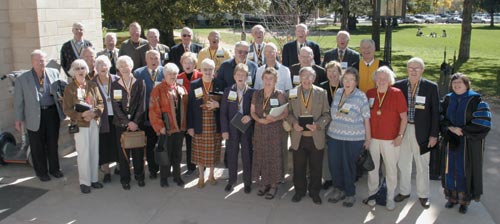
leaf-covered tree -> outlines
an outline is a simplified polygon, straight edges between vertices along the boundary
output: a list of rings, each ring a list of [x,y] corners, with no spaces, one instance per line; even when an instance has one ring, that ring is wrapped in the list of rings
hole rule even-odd
[[[470,51],[472,24],[472,15],[474,0],[464,0],[463,4],[462,27],[460,43],[459,49],[459,53],[457,61],[454,65],[455,71],[459,71],[458,70],[461,66],[463,64],[469,60],[470,56]]]
[[[500,11],[500,0],[478,0],[476,2],[480,8],[486,11],[489,15],[491,19],[490,23],[490,27],[494,27],[494,15],[495,13]]]

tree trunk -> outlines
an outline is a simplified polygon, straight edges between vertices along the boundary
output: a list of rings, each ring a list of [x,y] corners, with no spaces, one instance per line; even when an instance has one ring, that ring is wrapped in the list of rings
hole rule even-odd
[[[375,45],[376,51],[380,51],[380,17],[377,13],[376,5],[376,1],[373,0],[372,3],[373,10],[372,17],[372,39],[375,43]]]
[[[490,22],[490,27],[494,27],[494,12],[496,11],[492,10],[488,13],[490,14],[490,19],[491,17]]]
[[[349,31],[348,21],[349,13],[349,0],[342,0],[340,2],[342,6],[341,23],[341,30],[344,30]]]
[[[463,9],[463,15],[461,38],[460,42],[459,53],[457,61],[454,65],[455,69],[455,71],[458,71],[462,64],[466,62],[467,62],[470,57],[470,50],[471,36],[472,24],[471,26],[472,20],[472,8],[474,0],[464,0]]]

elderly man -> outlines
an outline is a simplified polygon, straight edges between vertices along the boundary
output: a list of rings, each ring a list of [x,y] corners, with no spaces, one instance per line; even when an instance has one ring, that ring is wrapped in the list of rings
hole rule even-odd
[[[63,114],[59,99],[61,95],[63,83],[59,79],[59,73],[57,70],[45,67],[46,61],[46,54],[40,50],[34,50],[31,54],[31,59],[32,69],[22,74],[15,80],[14,107],[16,119],[15,126],[18,131],[23,132],[23,126],[27,129],[31,151],[33,167],[38,178],[42,181],[50,181],[49,173],[56,178],[60,178],[64,176],[60,170],[58,152],[58,140],[59,136],[60,120],[66,118]]]
[[[292,202],[299,202],[303,196],[305,196],[307,191],[315,204],[322,204],[319,194],[321,186],[323,154],[325,147],[325,131],[330,120],[330,108],[328,101],[326,90],[314,85],[315,75],[315,70],[310,67],[304,67],[299,71],[300,77],[301,85],[288,93],[289,99],[289,108],[288,121],[292,124],[293,128],[291,134],[294,170],[293,173],[293,179],[295,190],[295,194],[292,199]],[[306,174],[309,168],[309,185]]]
[[[314,81],[314,85],[318,85],[323,82],[328,80],[327,79],[325,69],[321,67],[318,65],[314,64],[313,57],[313,50],[309,47],[305,47],[301,48],[299,54],[299,63],[292,65],[290,70],[291,72],[291,79],[294,86],[296,86],[300,84],[301,83],[299,75],[299,70],[304,67],[312,67],[315,71],[316,75],[316,79]]]
[[[145,53],[146,62],[146,66],[140,67],[134,71],[134,77],[140,80],[144,80],[146,87],[146,118],[144,124],[139,124],[139,128],[145,131],[147,137],[146,154],[150,175],[150,179],[157,179],[157,172],[159,171],[159,167],[156,163],[154,157],[154,147],[157,142],[158,138],[156,134],[149,121],[148,116],[150,95],[153,88],[157,85],[161,83],[164,78],[163,69],[160,60],[160,53],[156,50],[150,50]]]
[[[119,54],[119,50],[120,49],[116,48],[117,38],[116,33],[107,33],[105,37],[105,49],[97,53],[97,56],[104,55],[108,57],[111,63],[110,74],[116,74],[116,62],[118,58]]]
[[[142,46],[137,48],[135,52],[134,60],[134,64],[135,68],[139,68],[147,65],[145,53],[150,50],[155,50],[159,52],[160,56],[160,61],[162,65],[166,64],[169,60],[169,56],[170,48],[167,46],[163,44],[159,43],[160,34],[158,30],[159,29],[151,28],[153,29],[149,29],[146,36],[148,41],[148,44]]]
[[[96,54],[95,50],[91,47],[87,47],[83,50],[82,54],[82,58],[86,63],[89,69],[89,72],[86,77],[87,80],[93,80],[94,76],[96,75],[96,71],[95,64]]]
[[[184,27],[181,32],[181,43],[174,45],[171,49],[170,61],[176,64],[177,66],[180,70],[181,73],[183,70],[182,66],[180,62],[181,56],[186,52],[192,52],[197,54],[202,48],[202,46],[196,43],[192,43],[193,31],[188,27]]]
[[[363,39],[360,44],[360,49],[363,60],[353,64],[352,66],[358,70],[360,78],[359,81],[359,89],[366,93],[370,89],[375,88],[375,82],[373,79],[373,74],[378,68],[383,66],[387,66],[392,69],[388,63],[384,61],[375,58],[375,42],[370,39]]]
[[[129,26],[129,30],[130,38],[126,40],[121,43],[119,52],[119,56],[126,55],[132,58],[134,58],[136,49],[144,45],[148,44],[148,41],[140,37],[141,35],[141,28],[140,24],[136,22],[132,22]],[[134,70],[139,67],[135,63],[134,65]]]
[[[312,41],[308,41],[306,37],[310,34],[306,25],[301,23],[301,24],[296,25],[295,30],[296,40],[288,43],[284,45],[282,55],[282,64],[290,68],[291,66],[299,62],[298,56],[301,48],[306,46],[310,47],[313,51],[315,65],[321,65],[320,52],[320,48],[318,44]]]
[[[426,209],[430,207],[429,196],[429,172],[430,150],[436,146],[439,132],[439,96],[437,84],[422,77],[425,67],[424,61],[420,58],[414,58],[410,59],[407,63],[408,78],[397,82],[394,86],[402,91],[407,101],[408,107],[408,122],[401,146],[400,155],[398,165],[400,175],[399,186],[400,193],[394,199],[395,202],[401,202],[410,196],[411,190],[411,184],[412,162],[415,161],[417,172],[416,178],[417,194],[421,205]]]
[[[264,50],[265,45],[266,47],[266,43],[262,42],[264,41],[265,33],[265,29],[262,25],[258,24],[260,25],[255,25],[251,30],[251,34],[253,38],[253,42],[250,46],[250,51],[248,57],[248,59],[256,63],[259,67],[262,66],[265,59]]]
[[[346,69],[347,67],[351,67],[354,63],[359,62],[359,53],[352,49],[348,48],[350,38],[350,34],[346,31],[339,31],[336,36],[337,48],[326,52],[324,58],[322,66],[323,68],[329,62],[333,60],[340,62],[342,69]]]
[[[83,49],[87,47],[92,47],[92,42],[83,39],[84,31],[84,27],[82,23],[77,22],[72,25],[73,38],[67,42],[62,45],[61,50],[61,54],[60,58],[62,67],[67,76],[70,77],[68,72],[70,68],[73,61],[81,58]]]
[[[249,52],[249,44],[245,41],[240,41],[235,44],[234,53],[235,51],[235,57],[227,60],[223,62],[220,66],[218,73],[217,78],[223,81],[224,85],[224,88],[231,86],[235,83],[234,76],[234,69],[238,63],[242,63],[247,65],[249,70],[248,78],[246,82],[249,86],[253,87],[255,81],[255,77],[257,69],[257,64],[250,60],[247,60],[247,56]]]
[[[273,43],[269,43],[263,48],[265,60],[265,64],[259,67],[256,73],[254,89],[263,89],[262,75],[266,68],[270,67],[274,67],[278,73],[278,80],[276,84],[276,88],[285,92],[292,88],[292,83],[288,77],[290,77],[290,73],[289,69],[285,66],[279,63],[276,59],[277,50],[277,46]]]
[[[209,46],[204,48],[199,52],[198,57],[198,61],[197,68],[201,68],[201,63],[204,59],[208,58],[212,59],[215,63],[215,72],[218,72],[221,64],[222,62],[232,58],[231,54],[228,50],[224,48],[219,46],[220,38],[220,33],[217,31],[213,31],[209,33],[208,40],[209,42]]]

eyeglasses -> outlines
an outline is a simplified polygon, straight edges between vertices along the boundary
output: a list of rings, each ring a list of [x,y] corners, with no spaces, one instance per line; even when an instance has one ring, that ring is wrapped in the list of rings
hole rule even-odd
[[[75,70],[85,70],[85,67],[76,67]]]
[[[189,34],[182,34],[182,37],[191,37],[191,35]]]
[[[407,69],[411,71],[419,71],[422,69],[419,67],[408,67]]]
[[[242,50],[238,50],[237,53],[240,54],[247,54],[250,52],[248,51]]]

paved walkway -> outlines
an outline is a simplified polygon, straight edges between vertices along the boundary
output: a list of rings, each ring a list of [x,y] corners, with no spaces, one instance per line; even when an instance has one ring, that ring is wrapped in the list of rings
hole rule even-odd
[[[458,208],[450,209],[444,208],[445,201],[439,181],[431,181],[431,209],[425,210],[421,207],[415,194],[403,203],[397,203],[396,209],[391,212],[380,206],[372,208],[361,203],[361,199],[367,196],[366,174],[357,184],[357,201],[353,208],[345,208],[338,204],[332,204],[325,201],[332,192],[322,190],[323,205],[314,205],[308,196],[299,203],[292,203],[293,187],[289,177],[286,184],[280,186],[278,197],[273,200],[267,200],[256,195],[255,186],[251,194],[244,194],[242,184],[236,186],[234,191],[230,193],[224,192],[225,180],[219,180],[216,186],[207,185],[203,190],[195,187],[197,180],[194,176],[184,178],[187,184],[184,188],[175,186],[170,179],[171,186],[167,188],[160,188],[159,181],[146,179],[146,187],[141,188],[133,181],[131,191],[126,191],[121,188],[118,175],[113,176],[113,181],[102,189],[93,190],[91,194],[85,195],[80,193],[77,175],[76,158],[73,153],[61,159],[61,165],[66,177],[59,179],[53,179],[49,182],[40,182],[34,175],[30,166],[12,164],[0,168],[0,191],[5,190],[5,185],[34,187],[49,191],[0,221],[0,224],[21,224],[28,223],[51,224],[71,224],[75,223],[84,224],[108,223],[133,224],[153,224],[157,223],[186,224],[264,223],[268,224],[279,223],[437,223],[478,223],[485,224],[499,222],[500,210],[497,204],[500,199],[497,188],[500,184],[499,176],[500,148],[499,129],[491,131],[487,141],[487,150],[485,154],[485,194],[480,203],[472,202],[466,215],[458,214]],[[0,198],[0,214],[9,210],[5,205],[7,202]],[[500,118],[495,115],[495,124],[500,124]],[[496,110],[500,111],[500,106],[493,106]],[[216,175],[220,175],[219,169]],[[241,184],[241,172],[239,178]]]

